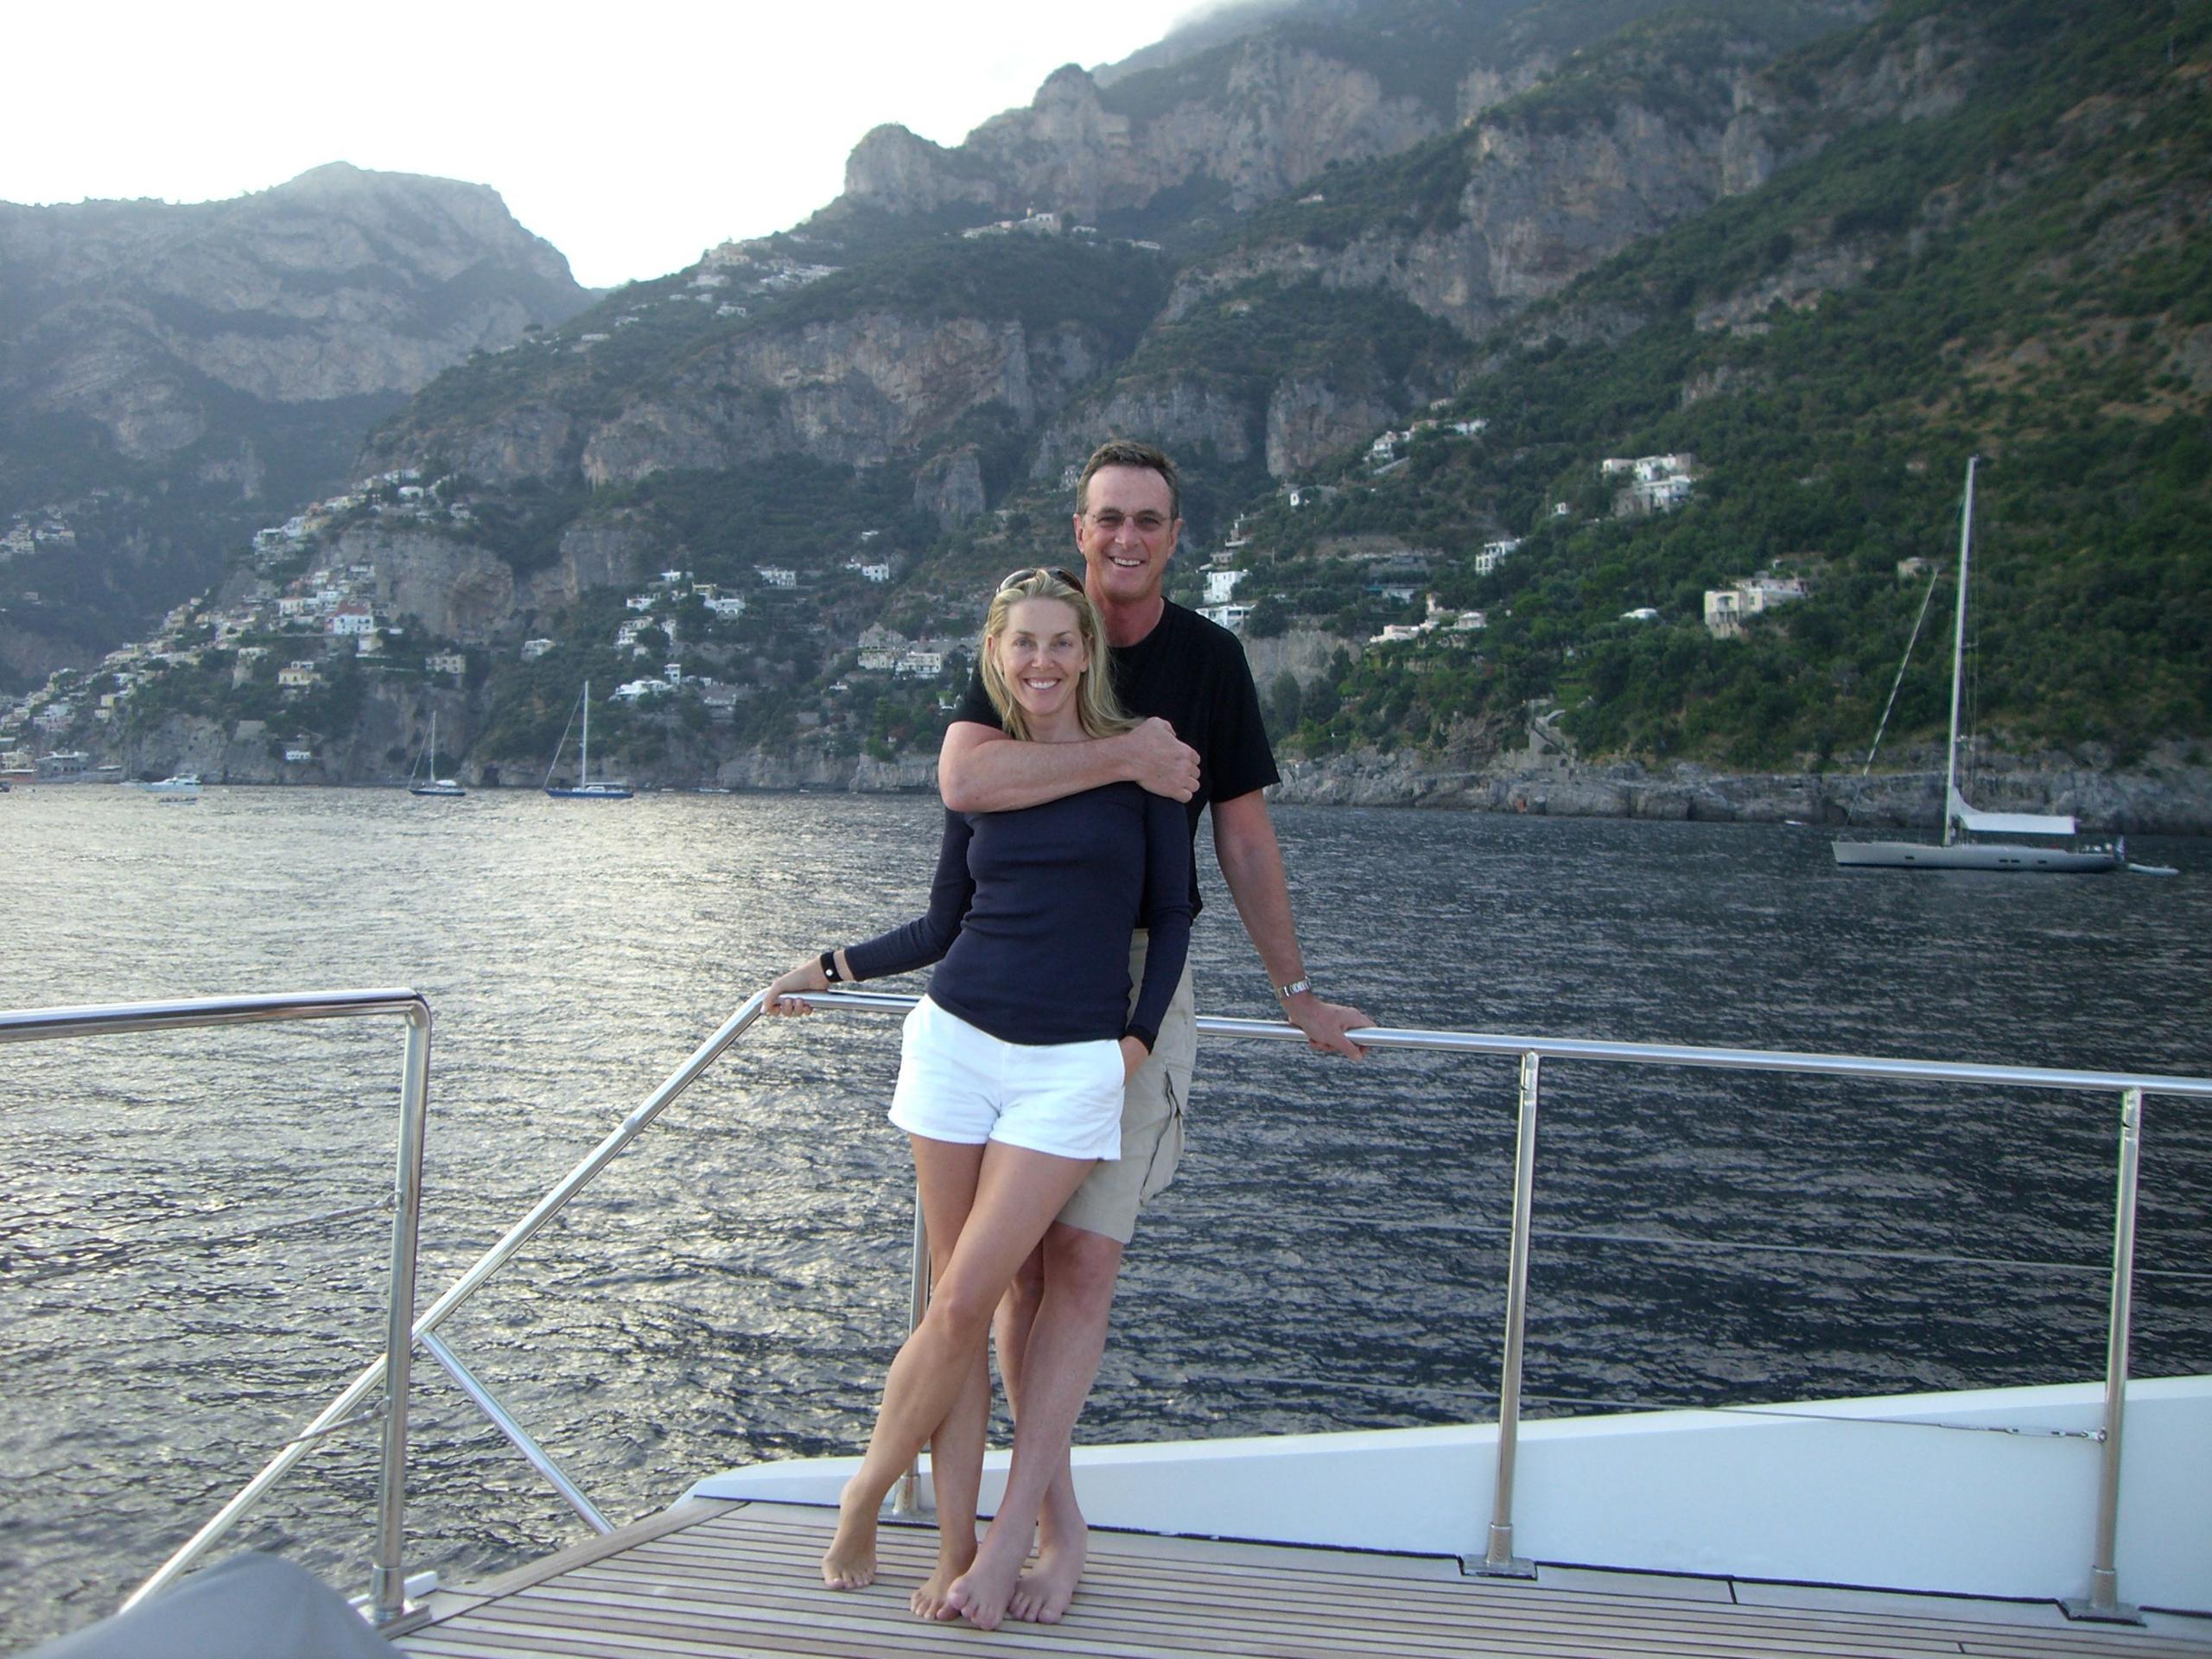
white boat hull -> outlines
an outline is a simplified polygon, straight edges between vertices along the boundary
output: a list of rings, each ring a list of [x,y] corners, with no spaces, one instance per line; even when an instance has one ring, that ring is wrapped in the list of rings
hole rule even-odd
[[[2124,853],[2115,848],[2076,849],[2026,846],[2011,847],[1983,842],[1959,842],[1948,846],[1911,842],[1839,840],[1833,843],[1835,863],[1843,867],[2013,872],[2097,873],[2119,869],[2124,864]]]

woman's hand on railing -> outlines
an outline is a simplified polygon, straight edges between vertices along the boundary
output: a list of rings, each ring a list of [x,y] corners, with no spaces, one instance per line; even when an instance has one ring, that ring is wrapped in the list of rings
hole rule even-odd
[[[830,986],[817,957],[810,957],[776,978],[767,988],[764,1013],[779,1016],[807,1014],[813,1011],[811,1005],[803,1000],[802,993],[825,991]]]

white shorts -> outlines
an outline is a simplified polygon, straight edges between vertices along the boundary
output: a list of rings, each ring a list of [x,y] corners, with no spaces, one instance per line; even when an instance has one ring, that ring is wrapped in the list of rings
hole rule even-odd
[[[1045,1046],[1014,1044],[991,1036],[923,996],[903,1022],[902,1058],[889,1118],[898,1128],[927,1138],[960,1144],[1001,1143],[1072,1159],[1119,1159],[1124,1083],[1122,1050],[1113,1039]]]

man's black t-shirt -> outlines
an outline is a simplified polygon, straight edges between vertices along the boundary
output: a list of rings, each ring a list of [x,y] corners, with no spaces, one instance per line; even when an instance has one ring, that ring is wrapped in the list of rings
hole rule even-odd
[[[1232,799],[1279,781],[1249,665],[1235,635],[1186,607],[1167,601],[1160,622],[1136,645],[1109,649],[1115,688],[1124,709],[1136,716],[1165,718],[1200,757],[1199,787],[1185,807],[1193,841],[1201,813],[1212,800]],[[977,675],[972,676],[968,693],[952,718],[1004,729]],[[1192,915],[1201,908],[1193,858],[1192,879]]]

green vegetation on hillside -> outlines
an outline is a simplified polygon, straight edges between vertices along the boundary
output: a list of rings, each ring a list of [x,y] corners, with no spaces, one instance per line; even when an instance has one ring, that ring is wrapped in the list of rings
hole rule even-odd
[[[1378,650],[1341,687],[1342,708],[1302,734],[1312,747],[1440,740],[1456,721],[1516,718],[1525,700],[1557,696],[1586,752],[1695,757],[1762,767],[1853,754],[1869,740],[1918,600],[1895,573],[1903,557],[1949,558],[1966,455],[1983,454],[1976,592],[1981,719],[2017,744],[2103,745],[2124,758],[2164,737],[2212,735],[2212,458],[2203,385],[2182,369],[2181,346],[2212,316],[2212,250],[2202,189],[2212,143],[2190,62],[2212,26],[2146,5],[2088,19],[2046,0],[1976,8],[1999,53],[1983,67],[1974,95],[1948,115],[1850,133],[1809,162],[1622,257],[1514,326],[1522,343],[1462,387],[1457,407],[1491,423],[1479,441],[1422,445],[1405,474],[1365,485],[1279,531],[1286,551],[1357,530],[1459,539],[1435,586],[1447,601],[1486,607],[1491,625],[1469,652],[1438,645]],[[1602,457],[1689,451],[1697,458],[1694,496],[1675,513],[1615,519],[1596,473]],[[1702,591],[1781,563],[1805,575],[1811,596],[1755,620],[1744,640],[1713,639],[1700,625]],[[1942,653],[1923,650],[1892,727],[1902,736],[1941,727]],[[1488,533],[1526,537],[1493,576],[1472,578],[1464,555]],[[1916,5],[1885,28],[1956,21]],[[1659,609],[1657,625],[1621,620],[1638,606]],[[1834,68],[1825,48],[1799,74]]]

